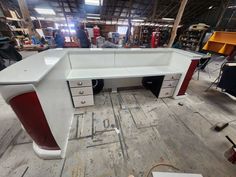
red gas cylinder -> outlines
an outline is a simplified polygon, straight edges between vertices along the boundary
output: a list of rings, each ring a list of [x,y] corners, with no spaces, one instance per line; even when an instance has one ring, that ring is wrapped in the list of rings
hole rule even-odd
[[[157,48],[159,46],[160,38],[160,32],[152,32],[151,45],[152,48]]]
[[[94,36],[94,38],[93,43],[96,44],[96,38],[100,36],[100,28],[96,25],[97,26],[94,26],[93,30]]]

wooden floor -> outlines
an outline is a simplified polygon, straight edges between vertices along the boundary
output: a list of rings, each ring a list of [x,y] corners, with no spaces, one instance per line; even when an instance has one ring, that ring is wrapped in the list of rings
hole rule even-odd
[[[236,140],[236,124],[233,124],[222,132],[218,133],[214,132],[211,128],[215,123],[236,119],[236,102],[231,99],[227,96],[212,88],[209,92],[203,92],[211,82],[205,78],[200,80],[192,80],[188,92],[188,96],[180,100],[168,99],[158,99],[150,92],[144,89],[123,91],[113,94],[109,92],[104,92],[95,96],[95,106],[77,110],[71,130],[66,158],[58,160],[41,160],[33,152],[31,140],[24,131],[20,129],[20,124],[4,103],[0,102],[1,117],[0,122],[0,156],[0,177],[65,177],[127,177],[130,175],[137,177],[145,177],[152,166],[159,164],[169,164],[179,169],[179,170],[162,165],[154,168],[154,171],[170,171],[194,173],[199,173],[206,177],[236,177],[236,166],[229,163],[224,156],[224,152],[232,146],[226,139],[224,135],[229,135],[232,139]],[[207,73],[203,73],[201,77],[208,77]],[[4,110],[8,111],[4,115]]]

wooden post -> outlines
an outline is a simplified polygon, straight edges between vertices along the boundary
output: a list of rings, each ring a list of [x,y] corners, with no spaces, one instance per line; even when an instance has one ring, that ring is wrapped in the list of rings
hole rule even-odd
[[[181,19],[182,18],[185,7],[188,1],[189,0],[182,0],[181,3],[177,16],[174,23],[172,31],[170,40],[168,44],[168,47],[172,47],[173,44],[176,37],[176,32],[177,34],[178,27],[180,23]]]
[[[152,23],[155,19],[157,9],[158,3],[159,0],[155,0],[154,2],[154,6],[152,16],[152,18],[151,16]]]
[[[34,36],[38,37],[38,36],[34,28],[34,26],[30,17],[30,15],[27,5],[26,0],[18,0],[18,2],[21,12],[22,16],[24,20],[24,28],[27,28],[30,36],[34,35]]]

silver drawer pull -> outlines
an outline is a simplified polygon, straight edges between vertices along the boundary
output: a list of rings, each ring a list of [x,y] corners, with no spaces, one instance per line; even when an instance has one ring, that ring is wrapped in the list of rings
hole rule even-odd
[[[83,85],[83,82],[79,82],[78,85]]]
[[[87,102],[85,101],[81,101],[81,104],[85,104]]]
[[[79,91],[79,94],[84,94],[84,91]]]

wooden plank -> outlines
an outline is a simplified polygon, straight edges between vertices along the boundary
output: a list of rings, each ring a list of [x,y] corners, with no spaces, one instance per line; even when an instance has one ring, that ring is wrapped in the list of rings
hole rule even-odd
[[[227,173],[224,167],[221,166],[222,162],[218,161],[214,154],[208,149],[190,129],[180,121],[174,117],[170,116],[165,119],[160,121],[157,128],[163,140],[169,149],[170,153],[177,163],[178,167],[183,171],[187,172],[204,174],[202,176],[213,176],[217,175],[222,176]],[[213,164],[208,162],[215,162]]]
[[[126,94],[125,94],[121,92],[120,93],[125,105],[128,109],[137,128],[148,128],[146,127],[156,126],[158,123],[158,119],[162,116],[168,115],[167,111],[165,111],[166,107],[159,103],[162,102],[156,98],[150,91],[144,90],[138,90],[132,93]],[[156,109],[160,111],[162,113],[158,115],[160,116],[154,115],[150,113],[152,109]]]
[[[82,138],[91,137],[93,134],[93,127],[92,129],[93,123],[92,124],[93,118],[93,113],[89,112],[85,112],[85,113],[78,116],[78,131],[77,138]]]
[[[0,149],[0,157],[1,157],[8,147],[12,144],[14,139],[20,131],[21,129],[20,123],[17,120],[13,119],[6,120],[8,119],[1,121],[1,126]]]
[[[33,151],[32,144],[24,144],[22,145],[10,146],[0,160],[0,172],[1,170],[0,176],[3,177],[9,176],[20,177],[18,176],[31,177],[50,176],[59,177],[60,175],[63,164],[63,160],[43,160],[37,157]]]
[[[25,24],[24,25],[27,29],[28,27],[29,35],[31,36],[33,35],[40,38],[40,37],[36,31],[35,32],[34,26],[32,22],[28,8],[26,1],[27,0],[18,0],[18,2],[22,16],[23,16]]]
[[[120,151],[118,146],[116,144],[112,144],[105,148],[95,148],[81,149],[81,142],[79,142],[84,140],[80,140],[78,141],[70,141],[69,143],[67,156],[62,174],[62,177],[66,177],[70,176],[75,177],[80,177],[101,176],[119,176],[117,175],[116,175],[116,171],[117,165],[115,168],[114,165],[114,158],[119,159],[119,155]],[[80,153],[78,153],[78,149],[80,149]]]
[[[172,47],[173,44],[176,37],[178,27],[181,21],[182,16],[184,12],[185,7],[188,1],[189,0],[182,0],[180,5],[179,10],[174,23],[171,34],[170,40],[168,44],[168,47]]]
[[[78,116],[74,116],[71,127],[69,136],[69,140],[77,138],[77,133],[78,127],[77,129],[78,125]]]
[[[32,139],[31,138],[25,130],[21,129],[17,136],[15,138],[13,144],[16,145],[28,143],[32,143]]]
[[[95,134],[98,132],[110,131],[114,129],[115,124],[115,120],[110,97],[109,92],[104,92],[100,97],[105,97],[102,99],[102,103],[104,104],[101,104],[93,110],[94,114],[94,130]],[[97,102],[97,99],[98,97],[95,97],[95,102]]]

